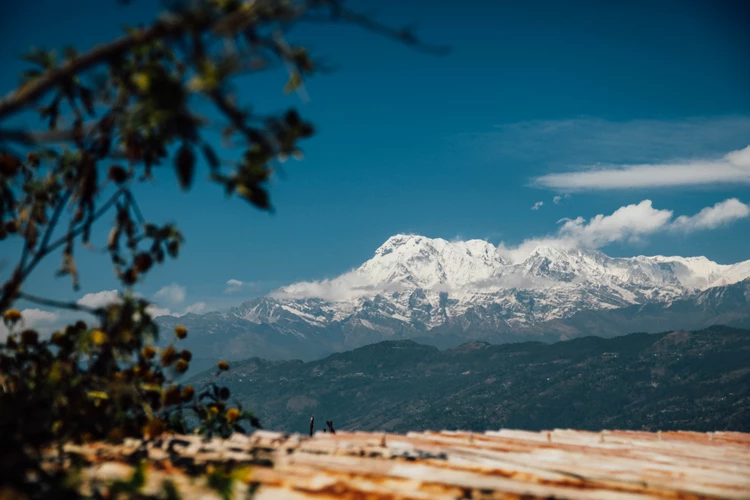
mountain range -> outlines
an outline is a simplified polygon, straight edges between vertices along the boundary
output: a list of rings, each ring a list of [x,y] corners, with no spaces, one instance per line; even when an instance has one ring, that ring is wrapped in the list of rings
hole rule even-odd
[[[386,340],[411,339],[441,347],[451,347],[473,339],[497,343],[536,340],[551,342],[587,335],[612,336],[638,331],[655,332],[670,329],[695,329],[717,324],[741,327],[750,325],[750,261],[724,266],[703,257],[640,256],[616,259],[596,250],[539,245],[522,260],[511,260],[510,253],[483,240],[449,241],[414,235],[395,235],[377,249],[373,257],[359,267],[333,279],[292,284],[223,312],[157,318],[167,329],[181,323],[191,330],[189,346],[206,358],[244,359],[255,355],[270,359],[318,359],[327,354]]]
[[[650,334],[636,333],[613,338],[585,337],[551,344],[530,342],[496,345],[475,341],[444,351],[408,340],[387,341],[336,354],[317,361],[271,361],[255,358],[232,363],[229,371],[222,375],[218,382],[229,389],[233,398],[252,410],[266,428],[305,433],[311,414],[320,422],[333,419],[337,429],[399,432],[449,429],[481,432],[503,428],[538,430],[560,428],[649,430],[750,431],[750,331],[717,326],[696,332],[678,331]],[[195,377],[189,382],[200,388],[214,380],[215,369]]]

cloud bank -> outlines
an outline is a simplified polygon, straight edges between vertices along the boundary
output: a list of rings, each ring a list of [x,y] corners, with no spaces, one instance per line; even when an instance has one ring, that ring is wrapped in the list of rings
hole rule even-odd
[[[600,167],[586,167],[581,171],[576,171],[550,174],[538,177],[532,181],[535,186],[563,191],[602,190],[708,185],[717,184],[750,184],[750,146],[743,149],[731,152],[718,159],[710,160],[695,160]]]
[[[285,286],[269,294],[271,297],[293,299],[316,298],[332,302],[336,302],[348,300],[354,297],[369,295],[382,292],[396,292],[405,289],[400,283],[390,283],[385,285],[373,284],[368,277],[359,274],[355,269],[341,275],[336,278],[316,281],[300,282]]]
[[[155,293],[154,297],[174,305],[183,303],[186,297],[186,288],[175,283],[164,287]]]
[[[731,198],[706,208],[691,216],[683,215],[673,219],[673,210],[655,209],[651,200],[644,200],[639,203],[620,207],[610,215],[599,214],[587,220],[581,216],[575,219],[561,219],[561,224],[556,234],[538,238],[527,239],[519,245],[511,246],[501,243],[498,248],[503,257],[513,262],[523,261],[537,246],[547,246],[564,249],[581,248],[597,249],[616,242],[637,242],[646,236],[661,232],[680,232],[687,233],[718,228],[750,216],[750,206],[735,198]]]
[[[88,307],[95,308],[104,307],[111,304],[120,302],[123,298],[118,290],[105,290],[86,294],[77,301],[77,304]],[[203,302],[197,302],[186,307],[180,312],[174,311],[169,308],[154,304],[149,305],[147,309],[148,313],[153,317],[166,316],[172,316],[179,317],[189,313],[199,313],[203,312],[207,309],[207,305]],[[155,293],[155,297],[160,298],[173,305],[178,305],[184,301],[186,297],[186,291],[185,287],[175,284],[164,287]]]

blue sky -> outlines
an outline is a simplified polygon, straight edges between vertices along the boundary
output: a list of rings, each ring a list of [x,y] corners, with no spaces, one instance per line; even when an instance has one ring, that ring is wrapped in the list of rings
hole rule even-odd
[[[671,179],[696,171],[736,171],[739,160],[721,160],[726,154],[750,146],[750,42],[748,5],[731,1],[571,2],[462,0],[351,2],[351,6],[367,12],[378,6],[378,19],[397,25],[416,23],[421,39],[452,48],[448,57],[429,56],[355,27],[317,26],[295,28],[289,39],[306,43],[316,55],[337,66],[333,73],[316,75],[307,85],[309,103],[283,94],[284,72],[237,80],[239,96],[260,111],[281,110],[293,105],[316,124],[318,134],[304,145],[306,160],[287,162],[272,188],[275,215],[258,212],[238,200],[226,200],[219,187],[201,179],[189,194],[178,191],[171,168],[158,173],[158,185],[138,187],[142,208],[152,221],[176,221],[187,237],[182,257],[154,271],[138,289],[149,297],[173,282],[185,289],[173,297],[174,307],[205,301],[209,307],[224,307],[289,282],[332,277],[364,262],[385,239],[399,232],[446,238],[480,238],[512,247],[526,240],[558,235],[563,218],[606,216],[632,204],[637,221],[672,210],[672,221],[733,198],[750,204],[750,184],[701,179],[679,185],[669,179],[645,183],[666,163],[679,165]],[[82,50],[113,37],[123,24],[149,20],[156,2],[136,0],[126,7],[112,0],[7,2],[0,20],[0,90],[12,89],[24,65],[17,57],[31,46],[59,47],[70,43]],[[750,220],[735,204],[726,223],[688,231],[666,226],[597,243],[609,255],[659,254],[704,255],[723,264],[750,259]],[[107,256],[96,255],[81,266],[83,293],[114,289],[116,285]],[[69,281],[52,277],[58,262],[51,261],[30,280],[28,292],[72,298]],[[603,188],[601,179],[570,176],[592,168],[618,170],[614,183]],[[253,284],[228,295],[223,293],[230,278]],[[1,261],[15,262],[12,244],[0,249]],[[652,170],[627,173],[629,164],[654,165]],[[640,203],[651,199],[651,212]]]

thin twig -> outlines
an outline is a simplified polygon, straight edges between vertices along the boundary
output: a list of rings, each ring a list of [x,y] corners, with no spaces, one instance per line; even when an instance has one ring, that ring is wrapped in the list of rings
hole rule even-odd
[[[355,11],[343,8],[338,8],[335,15],[323,17],[305,16],[302,20],[317,22],[330,22],[338,20],[354,24],[373,32],[396,40],[423,52],[435,55],[446,55],[450,52],[450,48],[446,46],[439,46],[425,43],[421,41],[408,30],[397,30],[390,27],[385,24],[375,21],[372,17]]]
[[[44,251],[46,248],[53,233],[63,209],[72,195],[73,190],[69,188],[60,200],[50,220],[40,245],[40,251]]]
[[[45,298],[21,292],[19,295],[19,299],[26,300],[37,304],[60,309],[66,309],[86,312],[95,315],[102,313],[102,308],[94,308],[82,305],[75,302],[68,302]]]
[[[95,212],[90,222],[93,222],[97,220],[108,211],[123,194],[127,192],[127,188],[120,188],[114,193],[112,197]],[[50,253],[64,244],[68,241],[68,238],[74,238],[80,234],[85,230],[86,223],[83,223],[75,228],[67,234],[63,236],[49,245],[47,254]]]
[[[83,232],[86,224],[82,224],[70,231],[65,235],[45,247],[40,249],[26,268],[21,270],[21,276],[23,280],[29,275],[40,261],[43,258],[67,242],[70,238],[74,238]],[[122,194],[126,191],[125,188],[121,188],[103,205],[97,210],[92,218],[92,222],[96,220],[106,213]]]
[[[46,247],[53,232],[56,226],[62,211],[68,200],[72,194],[72,190],[70,188],[63,196],[56,207],[53,214],[48,223],[37,253],[45,253]],[[25,244],[20,261],[17,267],[23,274],[23,270],[26,266],[27,260],[29,253],[29,249],[27,244]]]
[[[124,195],[128,201],[129,205],[136,217],[136,218],[141,225],[145,224],[145,219],[137,203],[135,198],[129,190],[124,191]]]

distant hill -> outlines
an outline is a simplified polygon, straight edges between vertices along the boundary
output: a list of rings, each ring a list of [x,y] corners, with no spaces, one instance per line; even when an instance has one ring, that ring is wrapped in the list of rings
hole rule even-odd
[[[536,342],[496,345],[476,341],[443,351],[411,341],[388,341],[329,356],[316,362],[271,361],[255,358],[231,364],[233,368],[221,378],[237,400],[254,411],[268,429],[305,432],[311,414],[320,421],[333,420],[338,428],[400,432],[439,429],[483,430],[506,428],[537,430],[553,428],[663,430],[675,429],[705,431],[722,430],[750,431],[750,331],[717,326],[695,332],[679,331],[655,334],[636,333],[609,339],[588,337],[550,344]],[[207,381],[208,373],[193,378],[193,384]]]

